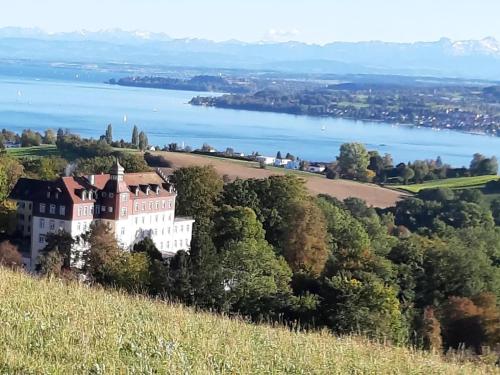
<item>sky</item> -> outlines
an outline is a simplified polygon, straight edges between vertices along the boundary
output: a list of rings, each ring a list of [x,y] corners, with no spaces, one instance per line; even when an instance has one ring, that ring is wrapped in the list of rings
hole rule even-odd
[[[378,40],[399,42],[432,41],[445,37],[455,40],[480,39],[490,36],[500,40],[500,0],[2,0],[1,0],[0,27],[38,27],[49,32],[85,30],[94,31],[115,28],[156,32],[163,32],[174,38],[190,37],[217,40],[237,39],[244,41],[282,41],[295,40],[310,43],[325,43],[335,41],[355,41]]]

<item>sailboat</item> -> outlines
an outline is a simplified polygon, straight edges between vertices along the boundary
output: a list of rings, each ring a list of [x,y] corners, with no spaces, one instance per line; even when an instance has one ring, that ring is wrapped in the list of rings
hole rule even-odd
[[[124,123],[127,123],[127,115],[124,115],[123,120]]]
[[[326,131],[326,126],[323,125],[321,129],[321,131]]]
[[[22,94],[21,90],[18,90],[17,92],[17,96],[20,97],[22,96]]]

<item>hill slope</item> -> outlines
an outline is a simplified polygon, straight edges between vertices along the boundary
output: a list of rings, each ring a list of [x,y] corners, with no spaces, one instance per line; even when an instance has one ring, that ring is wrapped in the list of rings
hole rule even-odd
[[[81,373],[157,373],[178,373],[201,374],[219,373],[260,374],[267,373],[308,374],[373,373],[394,374],[419,374],[492,373],[493,369],[445,363],[438,358],[428,354],[377,345],[354,338],[336,338],[326,333],[307,334],[290,332],[285,329],[251,325],[240,321],[194,312],[185,308],[74,285],[66,286],[56,281],[39,280],[0,269],[0,373],[54,373],[58,374]]]

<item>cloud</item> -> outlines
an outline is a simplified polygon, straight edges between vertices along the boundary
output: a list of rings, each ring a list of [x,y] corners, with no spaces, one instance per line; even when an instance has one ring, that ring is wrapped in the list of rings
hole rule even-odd
[[[264,40],[269,41],[289,41],[297,38],[300,34],[299,30],[295,29],[288,30],[280,29],[275,29],[273,28],[269,30],[268,31],[264,37]]]

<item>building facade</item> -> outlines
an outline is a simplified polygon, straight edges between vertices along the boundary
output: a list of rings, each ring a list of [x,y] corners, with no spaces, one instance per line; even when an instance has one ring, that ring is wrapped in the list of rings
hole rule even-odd
[[[99,222],[108,225],[113,232],[119,245],[125,250],[129,250],[138,242],[147,237],[152,239],[160,252],[166,257],[173,255],[180,250],[189,251],[194,220],[187,218],[175,217],[175,204],[176,194],[173,188],[163,176],[154,172],[125,174],[123,168],[116,162],[109,174],[94,175],[83,177],[64,177],[54,181],[42,181],[23,178],[18,181],[9,197],[17,203],[18,232],[30,239],[30,254],[28,267],[34,268],[41,251],[46,247],[46,234],[61,231],[65,231],[78,240],[89,230],[92,225]],[[84,250],[85,244],[80,241],[75,244],[75,251]]]

